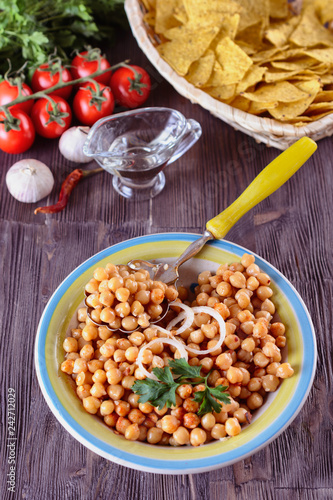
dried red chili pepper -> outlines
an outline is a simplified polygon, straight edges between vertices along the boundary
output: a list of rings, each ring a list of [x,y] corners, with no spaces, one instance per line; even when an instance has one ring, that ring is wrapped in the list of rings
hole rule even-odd
[[[103,168],[99,168],[94,170],[86,170],[76,169],[68,175],[64,182],[63,182],[59,196],[59,200],[56,204],[35,209],[34,214],[41,213],[47,214],[48,213],[55,213],[59,212],[65,208],[68,202],[70,195],[72,191],[82,178],[95,174],[104,170]]]

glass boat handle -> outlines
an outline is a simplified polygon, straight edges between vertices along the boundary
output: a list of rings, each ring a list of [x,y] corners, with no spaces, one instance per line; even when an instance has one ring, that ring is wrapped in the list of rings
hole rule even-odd
[[[202,131],[200,124],[196,120],[190,119],[187,122],[187,129],[184,134],[177,148],[169,160],[168,159],[167,165],[175,161],[181,157],[184,153],[188,151],[192,146],[200,138]]]

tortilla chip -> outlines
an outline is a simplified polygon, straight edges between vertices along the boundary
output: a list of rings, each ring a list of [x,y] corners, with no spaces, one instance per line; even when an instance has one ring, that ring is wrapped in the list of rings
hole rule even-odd
[[[235,95],[236,85],[222,85],[218,87],[211,87],[206,89],[206,93],[207,92],[213,97],[220,100],[225,101],[234,97]]]
[[[261,21],[263,21],[264,27],[268,26],[269,21],[269,17],[270,5],[269,0],[238,0],[242,8],[241,17],[240,19],[239,30],[242,31],[251,26],[256,24]]]
[[[251,101],[250,107],[249,110],[250,113],[256,115],[260,115],[271,109],[277,108],[276,107],[280,104],[276,101],[268,102],[259,102]]]
[[[333,5],[332,0],[316,0],[314,4],[316,11],[321,23],[323,25],[333,20]]]
[[[277,108],[269,109],[269,113],[276,119],[282,121],[286,121],[294,118],[303,114],[309,107],[313,101],[320,89],[320,83],[316,80],[311,80],[313,81],[303,82],[296,85],[298,89],[305,93],[305,97],[297,101],[291,102],[280,102]]]
[[[221,82],[225,85],[234,84],[239,83],[247,71],[253,63],[250,57],[228,37],[226,37],[216,46],[216,57],[222,68],[223,72]]]
[[[265,25],[264,20],[261,20],[254,24],[237,33],[236,42],[240,40],[241,41],[245,41],[249,46],[254,47],[258,50],[261,48]]]
[[[203,86],[209,79],[212,73],[214,65],[215,59],[215,55],[213,51],[209,49],[206,54],[192,64],[186,78],[189,82],[198,87]]]
[[[333,84],[333,75],[332,73],[330,74],[326,74],[321,76],[320,78],[323,85]]]
[[[227,14],[223,15],[222,21],[219,32],[213,41],[211,46],[214,51],[216,47],[223,39],[223,38],[228,37],[232,40],[234,40],[237,32],[240,17],[238,13],[231,15]]]
[[[226,0],[182,0],[189,20],[198,18],[202,17],[211,12],[227,14],[232,14],[241,12],[242,8],[237,2]]]
[[[219,62],[215,60],[214,63],[212,73],[209,79],[204,86],[207,87],[211,87],[224,85],[223,78],[224,74],[223,69]]]
[[[245,74],[241,81],[238,83],[236,91],[240,94],[240,93],[245,91],[259,82],[262,81],[264,73],[266,72],[266,68],[255,65],[252,65],[249,69]]]
[[[328,24],[333,24],[333,0],[168,0],[142,0],[147,12],[143,19],[150,26],[154,27],[162,42],[157,48],[158,52],[175,71],[189,82],[217,99],[243,111],[262,116],[270,116],[283,122],[294,123],[297,127],[333,112],[333,32],[326,28]]]
[[[290,41],[299,46],[306,47],[313,47],[319,44],[327,45],[328,46],[333,47],[333,36],[328,29],[323,26],[315,14],[315,10],[313,6],[308,6],[304,11],[301,17],[301,21],[295,30],[290,37]]]
[[[327,112],[331,112],[333,109],[333,102],[329,102],[323,103],[325,102],[322,102],[318,103],[312,103],[307,109],[307,115],[313,114],[314,113],[318,114],[318,112],[320,113]]]
[[[280,82],[273,84],[262,85],[259,89],[254,92],[245,92],[241,94],[252,101],[259,102],[273,102],[277,101],[287,103],[296,101],[306,97],[306,93],[300,90],[294,85],[287,82]]]
[[[276,47],[281,47],[287,43],[289,37],[292,33],[300,20],[300,16],[295,16],[286,21],[273,24],[265,32],[265,38]]]
[[[316,80],[321,83],[321,78],[314,72],[310,70],[304,70],[296,75],[293,80],[292,80],[289,82],[295,85],[295,84],[300,83],[303,81]]]
[[[309,68],[315,64],[315,61],[310,58],[306,57],[308,58],[303,58],[287,61],[271,61],[271,66],[275,68],[288,71],[303,70],[307,68]]]
[[[242,96],[237,96],[237,97],[233,99],[230,103],[231,106],[236,108],[245,112],[249,112],[251,101],[250,101]]]
[[[156,15],[155,32],[158,34],[163,34],[166,30],[179,25],[179,22],[174,18],[173,13],[175,7],[177,6],[178,0],[168,0],[167,2],[164,0],[156,0]]]
[[[328,48],[318,49],[313,49],[306,51],[305,50],[305,54],[312,58],[327,64],[332,64],[333,66],[333,47]]]
[[[317,95],[314,101],[315,102],[333,102],[333,90],[321,90]]]
[[[296,76],[300,71],[301,70],[287,71],[278,71],[268,70],[265,74],[264,78],[265,82],[270,83],[289,80]]]
[[[287,17],[289,12],[287,0],[270,0],[269,5],[269,13],[270,17],[275,18],[285,18]]]
[[[162,44],[157,47],[157,49],[160,54],[177,73],[182,76],[186,75],[191,64],[196,61],[205,53],[211,42],[218,32],[218,28],[209,28],[200,32],[194,31],[190,37],[188,31],[185,33],[183,38],[179,38]],[[182,50],[178,49],[181,45]]]
[[[253,55],[251,59],[255,63],[263,64],[272,61],[274,57],[275,58],[280,59],[278,58],[285,59],[284,54],[285,49],[289,46],[284,46],[282,47],[273,47],[275,48],[260,51]]]
[[[173,14],[174,18],[178,20],[181,24],[186,24],[188,21],[188,19],[185,8],[183,4],[179,4],[178,6],[174,8]]]

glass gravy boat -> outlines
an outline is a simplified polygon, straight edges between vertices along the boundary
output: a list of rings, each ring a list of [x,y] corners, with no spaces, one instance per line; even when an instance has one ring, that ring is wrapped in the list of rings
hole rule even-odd
[[[113,186],[120,195],[132,200],[144,200],[152,198],[161,192],[165,185],[164,167],[181,157],[201,136],[201,125],[193,119],[187,119],[177,110],[161,107],[155,108],[145,108],[124,112],[101,119],[94,124],[90,130],[83,148],[84,155],[95,159],[105,170],[113,175]]]

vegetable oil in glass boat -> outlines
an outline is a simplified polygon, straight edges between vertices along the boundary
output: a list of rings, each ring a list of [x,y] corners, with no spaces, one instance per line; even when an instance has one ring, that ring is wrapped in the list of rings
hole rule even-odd
[[[162,171],[165,166],[179,158],[197,141],[201,134],[201,127],[195,120],[187,120],[180,112],[166,108],[145,108],[140,110],[130,111],[102,119],[94,125],[88,135],[84,148],[84,153],[88,156],[94,157],[103,168],[113,175],[113,186],[119,194],[129,199],[139,200],[150,199],[161,192],[165,184],[165,177]]]

